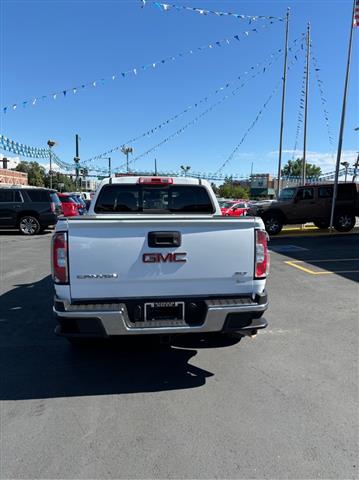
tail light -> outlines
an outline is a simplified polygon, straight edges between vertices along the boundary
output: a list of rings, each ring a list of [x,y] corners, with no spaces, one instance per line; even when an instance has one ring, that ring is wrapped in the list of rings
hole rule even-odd
[[[51,211],[52,213],[56,213],[56,206],[54,202],[51,202]]]
[[[79,215],[79,209],[77,204],[75,204],[69,203],[72,213],[71,211],[71,215],[75,216]]]
[[[269,271],[270,261],[267,244],[267,233],[262,230],[256,230],[255,263],[255,278],[264,278],[268,275]]]
[[[155,177],[140,177],[138,181],[138,183],[143,184],[151,184],[166,185],[173,184],[173,178]]]
[[[52,240],[52,278],[56,284],[69,284],[68,271],[68,258],[67,237],[67,233],[65,232],[54,233]]]

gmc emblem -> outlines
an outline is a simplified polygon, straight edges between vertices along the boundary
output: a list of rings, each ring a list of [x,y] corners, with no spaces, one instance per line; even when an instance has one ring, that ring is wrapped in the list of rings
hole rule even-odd
[[[183,263],[187,261],[186,257],[187,253],[169,253],[165,254],[159,253],[144,253],[142,259],[144,263]]]

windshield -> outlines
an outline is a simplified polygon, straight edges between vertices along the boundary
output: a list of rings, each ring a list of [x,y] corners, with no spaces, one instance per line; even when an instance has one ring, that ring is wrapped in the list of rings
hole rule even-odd
[[[288,200],[293,198],[296,192],[296,188],[285,188],[285,190],[284,188],[280,194],[279,199],[280,200]]]
[[[59,197],[62,204],[63,203],[71,203],[76,204],[75,200],[72,197],[68,196],[61,196]]]
[[[50,197],[52,202],[58,205],[62,203],[61,202],[58,196],[55,192],[50,192]]]
[[[104,186],[101,191],[97,200],[95,208],[95,213],[183,213],[214,213],[214,209],[206,189],[200,186],[169,185],[139,185],[114,184]]]
[[[233,204],[234,206],[233,202],[221,202],[220,205],[221,208],[230,208]]]

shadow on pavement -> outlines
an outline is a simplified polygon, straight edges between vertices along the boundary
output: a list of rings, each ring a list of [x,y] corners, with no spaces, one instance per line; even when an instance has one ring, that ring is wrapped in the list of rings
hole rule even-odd
[[[56,337],[53,332],[55,325],[52,315],[52,299],[53,293],[50,275],[35,283],[16,286],[2,296],[0,310],[0,358],[1,367],[0,400],[15,400],[93,395],[118,394],[183,389],[200,387],[206,383],[206,379],[214,374],[188,363],[198,353],[194,348],[204,347],[203,340],[197,338],[197,345],[193,338],[178,337],[172,345],[160,345],[158,340],[146,338],[123,338],[119,341],[92,345],[76,350],[64,339]],[[206,348],[230,345],[238,342],[240,338],[229,340],[224,337],[219,343],[213,343],[213,338],[207,343]]]
[[[269,248],[281,255],[288,257],[288,260],[299,266],[302,266],[314,272],[330,272],[356,282],[359,282],[359,234],[350,233],[346,235],[329,236],[289,237],[288,238],[272,237],[269,244]],[[292,250],[288,247],[299,247],[299,250],[294,249]],[[302,271],[304,276],[309,274]],[[318,278],[323,274],[318,273]]]
[[[10,237],[31,238],[35,238],[41,236],[47,235],[53,233],[53,229],[49,228],[39,232],[39,233],[34,236],[27,236],[21,233],[18,229],[14,229],[10,230],[0,228],[0,236],[6,237]]]

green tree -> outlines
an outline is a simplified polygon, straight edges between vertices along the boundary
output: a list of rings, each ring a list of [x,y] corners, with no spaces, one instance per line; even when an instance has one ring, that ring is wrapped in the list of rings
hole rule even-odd
[[[249,197],[249,188],[233,184],[230,183],[225,181],[225,183],[219,187],[218,192],[220,196],[220,197],[227,198],[248,199]]]
[[[298,158],[294,161],[289,159],[287,163],[283,168],[281,172],[283,176],[301,176],[302,164],[302,158]],[[310,163],[306,163],[306,177],[313,177],[318,176],[322,174],[321,168],[320,167]]]
[[[48,173],[46,173],[45,168],[36,161],[26,162],[27,161],[22,161],[16,166],[15,170],[18,171],[23,172],[28,174],[28,179],[29,185],[34,186],[50,188],[50,177]],[[52,181],[52,188],[59,191],[66,192],[70,192],[76,190],[75,182],[67,175],[62,174],[58,172],[53,174]]]
[[[27,162],[22,160],[15,168],[16,171],[22,172],[28,174],[28,181],[29,185],[41,187],[41,186],[45,186],[45,174],[46,176],[45,169],[40,164],[35,161]]]
[[[52,177],[52,188],[61,192],[72,192],[76,190],[76,186],[74,181],[67,175],[66,175],[59,173],[54,173]],[[45,179],[45,185],[48,189],[50,186],[50,178],[49,174],[46,174]]]

